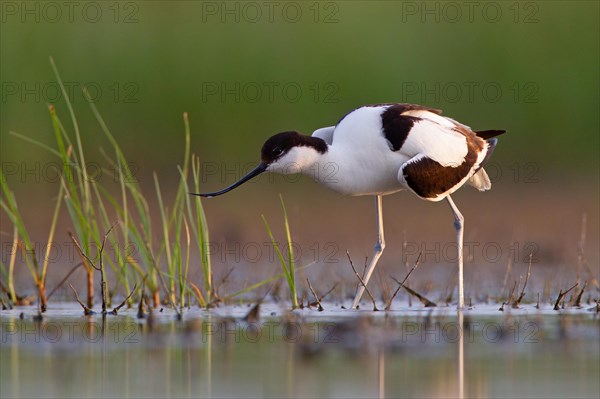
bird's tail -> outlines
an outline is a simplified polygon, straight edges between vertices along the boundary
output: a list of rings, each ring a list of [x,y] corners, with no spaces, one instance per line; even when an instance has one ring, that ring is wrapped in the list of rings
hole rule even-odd
[[[478,167],[478,169],[482,169],[488,162],[492,155],[498,142],[497,138],[486,139],[486,151],[485,155],[483,159],[480,163]]]
[[[476,171],[469,179],[467,183],[475,188],[480,191],[488,191],[491,187],[491,182],[486,172],[483,167],[487,164],[497,144],[498,139],[494,138],[486,139],[486,153],[483,159],[480,163]],[[486,133],[483,135],[492,134],[488,132],[501,132],[496,134],[496,135],[504,133],[506,131],[499,131],[495,130],[493,131],[477,132],[478,137],[480,133]]]
[[[467,183],[475,188],[479,191],[488,191],[491,187],[491,182],[486,172],[483,168],[481,168],[468,179]]]
[[[503,130],[485,130],[483,131],[475,131],[476,135],[481,138],[485,140],[489,140],[490,139],[498,136],[505,133],[507,131]]]

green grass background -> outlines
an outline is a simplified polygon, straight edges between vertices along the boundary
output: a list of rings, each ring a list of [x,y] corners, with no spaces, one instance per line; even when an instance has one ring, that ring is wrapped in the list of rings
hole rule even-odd
[[[192,131],[192,152],[218,171],[201,178],[201,190],[221,189],[258,161],[262,142],[276,132],[294,129],[309,134],[317,128],[335,124],[342,115],[364,103],[413,102],[443,109],[444,113],[476,129],[507,129],[488,168],[495,188],[486,195],[465,188],[455,197],[467,219],[467,240],[498,243],[505,251],[493,270],[503,272],[511,243],[518,242],[523,252],[528,242],[536,244],[541,265],[576,265],[583,214],[587,214],[587,241],[584,251],[597,276],[599,223],[600,86],[600,4],[596,1],[540,1],[444,2],[392,1],[202,2],[198,1],[76,2],[71,19],[63,2],[0,2],[0,152],[2,169],[15,192],[27,226],[37,242],[45,243],[58,190],[56,174],[57,159],[42,149],[8,134],[12,130],[55,147],[55,139],[46,103],[53,103],[71,136],[73,130],[65,100],[59,95],[48,57],[53,57],[64,81],[70,88],[91,173],[106,165],[100,149],[113,153],[80,90],[88,85],[97,106],[124,151],[146,195],[155,202],[152,172],[157,171],[166,204],[172,204],[184,151],[183,111],[189,113]],[[304,250],[304,264],[313,260],[311,245],[320,242],[318,264],[325,262],[328,242],[336,244],[335,263],[318,271],[347,270],[346,248],[357,258],[372,252],[372,198],[344,198],[304,179],[264,177],[232,194],[204,202],[212,238],[222,249],[213,258],[216,272],[224,274],[234,260],[223,256],[229,246],[268,239],[258,215],[265,214],[279,238],[284,237],[277,193],[283,193],[290,216],[291,232]],[[454,238],[447,207],[429,204],[405,193],[385,200],[386,229],[389,245],[382,264],[395,265],[402,249],[398,242],[405,237],[415,242],[446,243]],[[73,225],[62,210],[55,237],[62,243]],[[254,281],[264,275],[265,255],[246,269]],[[230,88],[240,86],[239,101],[231,94],[206,95],[206,87]],[[1,213],[0,243],[12,242],[10,221]],[[159,240],[160,215],[154,202],[150,204],[155,240]],[[563,275],[552,275],[564,288],[573,284],[570,268]],[[101,183],[118,193],[118,182],[105,171]],[[283,87],[299,87],[302,92],[295,100],[285,96]],[[62,15],[56,22],[56,12],[48,4],[58,4]],[[257,98],[255,87],[263,89]],[[270,99],[268,87],[275,87]]]
[[[167,171],[175,180],[183,149],[182,111],[190,112],[193,150],[206,162],[256,161],[263,139],[278,131],[294,129],[308,133],[321,126],[333,125],[344,113],[362,104],[381,102],[416,102],[443,109],[445,113],[477,129],[508,129],[494,158],[502,164],[535,162],[543,175],[585,180],[598,177],[599,129],[599,3],[595,1],[478,2],[471,15],[463,2],[415,2],[389,1],[275,2],[272,18],[268,13],[268,2],[255,2],[252,7],[243,2],[145,1],[137,2],[95,2],[87,12],[89,21],[98,7],[103,14],[95,24],[84,19],[85,1],[77,4],[71,22],[65,7],[56,23],[54,11],[40,2],[3,2],[0,43],[2,95],[0,126],[2,161],[30,165],[52,159],[48,154],[7,134],[13,130],[50,144],[54,141],[45,102],[57,98],[58,113],[67,124],[68,116],[64,100],[57,96],[48,57],[53,56],[64,80],[74,85],[73,98],[86,147],[92,151],[88,162],[101,159],[96,147],[108,148],[79,89],[86,84],[101,89],[97,105],[130,159],[144,172]],[[264,92],[254,102],[255,92],[242,93],[238,103],[233,96],[203,95],[206,85],[234,86],[237,82],[242,87],[260,86]],[[281,88],[290,83],[303,90],[297,101],[286,100]],[[497,102],[485,97],[483,86],[501,87]],[[436,88],[438,95],[406,92],[406,88]],[[235,10],[233,14],[206,14],[214,7]],[[266,84],[277,85],[270,100]],[[23,179],[13,178],[13,187],[19,190]],[[18,6],[17,14],[7,8],[7,3]],[[23,15],[23,7],[39,11]],[[292,23],[298,9],[303,15]],[[476,85],[471,98],[468,85]]]

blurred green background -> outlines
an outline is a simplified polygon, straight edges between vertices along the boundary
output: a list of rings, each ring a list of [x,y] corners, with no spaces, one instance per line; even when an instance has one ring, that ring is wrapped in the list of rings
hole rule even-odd
[[[321,126],[333,125],[344,113],[362,104],[382,102],[415,102],[438,108],[475,128],[501,128],[509,130],[496,156],[498,162],[531,161],[538,163],[542,172],[578,177],[598,177],[599,123],[599,2],[593,1],[504,2],[393,2],[338,1],[334,2],[80,2],[70,6],[59,3],[5,1],[2,5],[1,55],[2,111],[0,124],[3,162],[45,160],[49,155],[7,135],[10,129],[51,144],[53,137],[45,103],[55,103],[66,124],[69,118],[47,58],[53,55],[64,81],[71,85],[75,107],[89,149],[105,143],[80,90],[88,85],[103,116],[122,143],[129,157],[146,169],[172,169],[182,156],[182,112],[189,111],[193,130],[193,148],[205,161],[255,161],[263,139],[278,131],[294,129],[308,133]]]
[[[469,189],[459,194],[472,234],[537,242],[549,252],[560,252],[555,242],[564,242],[569,260],[576,256],[582,213],[588,212],[588,248],[597,259],[600,127],[599,70],[599,1],[450,2],[390,1],[261,2],[163,1],[133,2],[3,2],[0,40],[2,93],[0,126],[2,167],[12,167],[9,182],[32,212],[27,214],[46,231],[57,186],[44,178],[44,162],[55,161],[47,152],[8,134],[12,130],[54,146],[54,138],[46,104],[53,103],[71,134],[71,121],[48,60],[51,55],[71,92],[89,162],[104,163],[99,148],[110,149],[80,90],[87,85],[98,108],[135,167],[136,177],[153,192],[151,173],[157,171],[166,190],[180,178],[176,168],[183,158],[183,112],[189,112],[192,129],[192,150],[218,170],[203,178],[206,190],[222,188],[258,160],[260,147],[266,138],[279,131],[295,129],[308,134],[320,127],[334,125],[344,113],[366,103],[409,102],[444,109],[444,113],[476,129],[506,129],[489,168],[496,190],[484,196]],[[372,246],[372,200],[345,199],[302,179],[300,184],[261,181],[219,201],[205,202],[214,239],[234,241],[253,233],[264,239],[259,213],[280,217],[276,193],[284,192],[291,209],[291,221],[299,240],[339,239],[340,260],[344,249],[360,243],[358,253],[370,254]],[[389,200],[387,217],[402,221],[388,224],[390,240],[401,240],[403,231],[413,238],[453,240],[447,207],[422,203],[405,194]],[[315,227],[315,219],[333,222]],[[238,208],[250,204],[246,213]]]

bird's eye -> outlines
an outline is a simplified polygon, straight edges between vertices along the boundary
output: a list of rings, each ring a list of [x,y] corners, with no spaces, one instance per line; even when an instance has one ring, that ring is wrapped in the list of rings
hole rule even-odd
[[[277,147],[275,147],[272,151],[275,156],[278,156],[282,154],[283,152],[283,150],[281,148]]]

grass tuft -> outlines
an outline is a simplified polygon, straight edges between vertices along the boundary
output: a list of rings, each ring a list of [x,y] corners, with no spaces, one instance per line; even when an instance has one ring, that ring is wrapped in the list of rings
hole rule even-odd
[[[295,276],[296,271],[293,250],[293,243],[292,241],[288,218],[283,198],[280,193],[280,199],[284,216],[284,222],[286,233],[286,237],[288,253],[288,258],[287,263],[280,248],[264,215],[261,215],[264,224],[272,244],[277,254],[289,288],[292,305],[292,309],[298,308],[297,291],[296,289]]]

